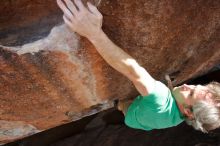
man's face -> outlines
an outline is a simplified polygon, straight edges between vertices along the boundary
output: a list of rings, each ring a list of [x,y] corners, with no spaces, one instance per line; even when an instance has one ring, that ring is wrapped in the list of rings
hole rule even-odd
[[[181,112],[185,113],[182,111],[186,108],[191,108],[197,101],[202,100],[211,101],[212,94],[208,92],[208,88],[204,86],[198,85],[187,85],[185,84],[174,88],[172,94],[173,92],[174,97],[176,100]]]

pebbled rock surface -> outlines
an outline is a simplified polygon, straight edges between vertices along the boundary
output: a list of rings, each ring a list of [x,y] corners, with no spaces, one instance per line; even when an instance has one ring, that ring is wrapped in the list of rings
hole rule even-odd
[[[46,0],[42,1],[38,0],[18,0],[14,1],[6,0],[0,0],[0,119],[9,122],[7,123],[15,122],[14,127],[15,131],[17,123],[24,123],[34,127],[35,131],[42,131],[95,113],[113,106],[112,100],[122,98],[135,97],[137,92],[130,82],[116,71],[106,64],[96,51],[92,44],[85,39],[70,31],[62,22],[61,12],[56,5],[55,0]],[[98,6],[104,17],[103,29],[113,41],[134,57],[142,65],[157,79],[164,81],[164,74],[170,74],[175,85],[200,75],[206,72],[214,66],[220,63],[220,1],[206,0],[195,1],[169,0],[160,1],[142,0],[137,1],[125,0],[104,0],[102,1],[94,1]],[[0,138],[2,142],[12,141],[11,136],[5,137],[4,133],[0,131]],[[33,134],[33,130],[30,128],[30,132],[19,136],[14,139],[28,135]]]

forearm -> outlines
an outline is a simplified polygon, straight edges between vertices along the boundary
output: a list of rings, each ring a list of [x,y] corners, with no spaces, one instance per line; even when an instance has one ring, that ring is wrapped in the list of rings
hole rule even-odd
[[[138,78],[138,74],[137,73],[139,69],[140,71],[140,67],[139,65],[134,58],[133,58],[128,54],[112,42],[106,35],[102,30],[100,33],[96,35],[98,37],[89,38],[89,39],[93,44],[96,48],[99,53],[104,59],[108,64],[121,73],[127,77],[131,80],[135,79],[133,78]]]
[[[105,34],[101,29],[102,23],[102,15],[95,6],[90,3],[87,3],[87,9],[83,4],[81,0],[76,0],[74,5],[71,0],[65,0],[65,4],[62,0],[57,0],[57,3],[64,13],[63,19],[68,26],[75,32],[89,39],[94,45],[99,53],[105,60],[105,61],[115,69],[127,77],[132,81],[139,92],[142,96],[148,95],[149,91],[154,87],[154,80],[147,71],[136,62],[136,60],[129,55],[120,48],[113,43]]]

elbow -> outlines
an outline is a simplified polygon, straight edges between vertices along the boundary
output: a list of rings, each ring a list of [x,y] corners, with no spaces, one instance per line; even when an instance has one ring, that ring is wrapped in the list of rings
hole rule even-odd
[[[130,81],[137,81],[139,78],[138,74],[137,74],[133,68],[129,68],[126,72],[126,75]]]
[[[147,73],[143,67],[139,66],[133,66],[129,68],[127,72],[127,75],[130,80],[134,82],[138,81],[142,79],[146,76],[146,72]]]
[[[136,79],[140,78],[140,72],[142,67],[135,61],[137,60],[131,59],[127,59],[125,62],[126,66],[125,74],[131,81],[138,80]]]
[[[138,91],[142,96],[147,96],[148,94],[152,92],[154,87],[155,81],[143,67],[140,67],[134,71],[135,72],[130,75],[130,79],[133,83]]]

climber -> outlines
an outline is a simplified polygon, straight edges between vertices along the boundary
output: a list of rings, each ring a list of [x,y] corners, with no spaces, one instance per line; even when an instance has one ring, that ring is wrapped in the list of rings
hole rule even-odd
[[[175,126],[185,120],[188,124],[193,126],[195,129],[206,133],[219,127],[220,125],[220,84],[216,82],[212,82],[205,86],[199,85],[183,85],[175,87],[171,90],[162,83],[156,80],[142,67],[137,62],[137,61],[112,42],[102,30],[102,21],[103,17],[102,15],[95,6],[88,2],[86,7],[80,0],[74,0],[74,3],[70,0],[57,0],[58,5],[64,13],[63,18],[65,23],[72,31],[77,33],[82,36],[86,37],[95,47],[97,51],[104,59],[108,64],[125,76],[132,82],[140,94],[130,105],[126,103],[120,102],[119,109],[123,111],[125,115],[125,124],[133,128],[146,130],[159,129]]]

